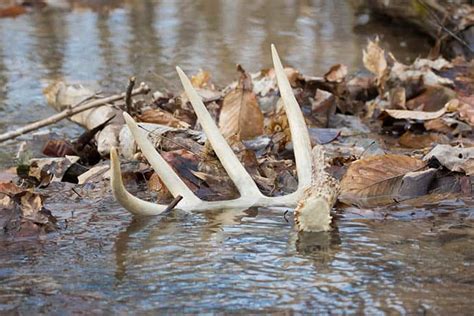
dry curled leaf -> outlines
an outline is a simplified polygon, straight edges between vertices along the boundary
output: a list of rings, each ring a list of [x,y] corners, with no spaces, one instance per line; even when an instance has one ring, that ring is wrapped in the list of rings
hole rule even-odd
[[[189,124],[176,118],[170,113],[160,109],[153,109],[145,111],[140,115],[139,114],[138,120],[142,122],[149,123],[159,124],[173,127],[178,128],[189,128],[190,126]]]
[[[444,114],[445,114],[447,109],[448,108],[444,107],[443,108],[437,111],[433,112],[415,111],[405,110],[390,110],[388,109],[383,112],[387,113],[390,117],[397,119],[410,119],[423,121],[428,120],[432,120],[440,117]]]
[[[250,139],[263,134],[263,127],[264,119],[263,114],[259,106],[255,95],[252,89],[252,82],[250,77],[239,65],[239,70],[241,74],[237,87],[226,95],[224,99],[219,122],[219,129],[225,138],[235,135],[241,140]]]
[[[215,88],[211,81],[211,76],[209,72],[201,69],[197,74],[191,77],[191,81],[192,85],[196,88],[205,89],[215,90]]]
[[[420,177],[415,173],[425,166],[424,162],[418,159],[403,155],[388,154],[384,155],[374,156],[365,159],[359,160],[351,164],[341,183],[342,192],[339,198],[342,202],[359,206],[368,206],[383,205],[393,203],[405,198],[423,195],[427,190],[427,186],[424,180],[431,180],[424,177]],[[417,192],[406,192],[414,190],[414,182]],[[421,189],[423,185],[426,186],[426,191]]]
[[[369,41],[368,45],[366,50],[363,50],[363,62],[365,67],[371,72],[376,75],[378,79],[383,77],[387,68],[387,62],[385,58],[385,53],[383,49],[378,45],[378,38],[374,41]]]

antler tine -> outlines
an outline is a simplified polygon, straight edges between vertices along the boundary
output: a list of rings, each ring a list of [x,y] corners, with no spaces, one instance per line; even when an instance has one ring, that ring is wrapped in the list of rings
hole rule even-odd
[[[201,202],[201,201],[187,186],[171,167],[156,150],[152,143],[148,140],[146,132],[139,127],[130,115],[125,112],[122,114],[135,140],[141,149],[145,157],[173,196],[181,195],[183,198],[183,202],[188,203],[197,204]]]
[[[272,43],[271,47],[273,60],[277,81],[281,96],[283,100],[285,110],[289,123],[295,158],[298,178],[298,190],[311,185],[312,160],[310,139],[307,127],[303,115],[294,95],[290,84],[286,75],[275,46]]]
[[[229,145],[220,132],[214,121],[205,107],[200,97],[192,85],[185,73],[179,67],[175,67],[179,76],[185,91],[191,103],[201,125],[211,144],[213,149],[227,173],[234,183],[239,191],[242,197],[248,197],[252,196],[257,199],[263,195],[259,190],[256,184],[240,162]]]
[[[118,202],[125,208],[132,213],[138,215],[157,215],[161,213],[166,209],[166,205],[161,205],[145,201],[138,198],[129,193],[125,188],[123,184],[120,165],[120,161],[118,157],[117,151],[115,147],[112,147],[110,151],[111,169],[111,187],[114,195]]]

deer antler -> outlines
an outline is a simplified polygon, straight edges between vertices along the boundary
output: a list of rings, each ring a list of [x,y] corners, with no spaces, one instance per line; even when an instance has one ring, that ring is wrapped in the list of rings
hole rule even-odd
[[[224,168],[236,186],[240,194],[239,198],[231,200],[219,201],[204,201],[197,197],[185,184],[157,151],[147,137],[147,133],[138,127],[136,123],[128,114],[124,113],[125,120],[133,136],[144,155],[174,197],[180,194],[183,198],[177,208],[190,211],[199,211],[215,209],[246,209],[253,206],[273,206],[296,207],[303,196],[306,188],[310,187],[312,180],[312,159],[310,139],[303,115],[294,95],[276,50],[272,44],[272,54],[277,81],[283,101],[291,132],[296,163],[298,182],[298,187],[296,191],[284,196],[272,197],[264,196],[259,190],[256,184],[240,162],[222,135],[203,103],[200,97],[183,71],[178,66],[176,68],[182,84],[200,123],[211,145]],[[144,201],[131,195],[124,187],[121,176],[120,163],[116,149],[112,148],[110,157],[112,168],[111,184],[114,195],[119,203],[131,213],[139,215],[157,215],[163,212],[167,206]],[[321,210],[308,210],[300,208],[299,214],[304,218],[308,217],[308,212],[320,212]],[[330,219],[329,212],[334,202],[324,204],[323,210]],[[315,230],[329,230],[329,223],[317,226]],[[298,225],[299,229],[311,230],[312,225]]]

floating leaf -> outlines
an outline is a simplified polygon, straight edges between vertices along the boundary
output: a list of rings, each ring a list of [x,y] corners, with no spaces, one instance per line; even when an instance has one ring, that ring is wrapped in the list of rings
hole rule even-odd
[[[235,135],[241,140],[250,139],[263,134],[263,128],[264,118],[259,106],[255,95],[252,90],[252,82],[250,76],[239,66],[238,70],[242,73],[238,83],[237,87],[225,96],[220,116],[219,125],[220,130],[225,138]]]

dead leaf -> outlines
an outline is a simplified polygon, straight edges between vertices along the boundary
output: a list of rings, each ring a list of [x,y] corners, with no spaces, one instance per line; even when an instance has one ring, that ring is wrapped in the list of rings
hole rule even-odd
[[[472,126],[474,126],[474,96],[469,96],[471,97],[467,97],[461,98],[461,101],[463,101],[462,105],[459,106],[458,111],[461,119],[462,119],[466,122]]]
[[[408,119],[424,121],[427,120],[432,120],[440,117],[444,114],[446,113],[447,109],[446,107],[441,108],[443,109],[433,112],[416,111],[404,110],[392,110],[388,109],[383,111],[386,113],[391,117],[397,119]]]
[[[436,144],[449,142],[448,136],[433,133],[415,134],[410,131],[406,131],[399,139],[398,141],[401,146],[407,148],[424,148],[431,147],[433,143]]]
[[[377,37],[375,41],[369,41],[368,45],[366,50],[363,50],[363,62],[365,67],[371,72],[376,75],[379,80],[383,77],[387,68],[387,62],[385,58],[385,53],[383,49],[378,45],[379,41]]]
[[[44,201],[45,197],[37,193],[30,191],[26,191],[11,183],[0,183],[0,229],[12,236],[17,237],[37,236],[37,235],[57,230],[57,220],[49,211],[44,208]]]
[[[390,102],[390,108],[393,109],[401,109],[406,110],[406,91],[404,87],[397,87],[390,90],[389,98]]]
[[[415,173],[426,165],[422,160],[403,155],[387,154],[366,158],[352,163],[341,181],[341,186],[342,190],[339,199],[344,203],[362,206],[370,206],[390,204],[405,198],[423,195],[419,192],[408,192],[413,186],[411,181],[404,181],[405,177],[410,173]],[[419,175],[413,174],[408,177],[416,177]],[[417,189],[423,189],[420,184]],[[423,191],[427,191],[427,185]],[[426,179],[422,178],[423,182]]]
[[[206,89],[215,90],[214,86],[211,82],[211,76],[209,72],[201,69],[197,74],[191,77],[191,81],[192,85],[196,88],[202,89]]]
[[[172,114],[161,109],[152,109],[144,111],[141,115],[138,116],[138,121],[148,123],[159,124],[169,126],[177,128],[189,128],[190,126],[189,124],[176,118]]]
[[[236,134],[239,140],[243,140],[250,139],[263,134],[263,125],[264,119],[263,114],[259,107],[256,97],[252,90],[252,82],[250,77],[240,66],[239,70],[241,74],[237,87],[226,95],[224,99],[219,121],[219,128],[225,138],[227,138]]]
[[[328,72],[324,75],[324,77],[326,81],[339,83],[345,80],[345,78],[348,74],[348,70],[346,66],[342,64],[337,64],[332,66]]]
[[[467,175],[474,175],[474,147],[465,148],[455,147],[448,145],[438,145],[430,151],[423,159],[423,160],[427,161],[435,157],[443,166],[452,171],[463,172]]]

